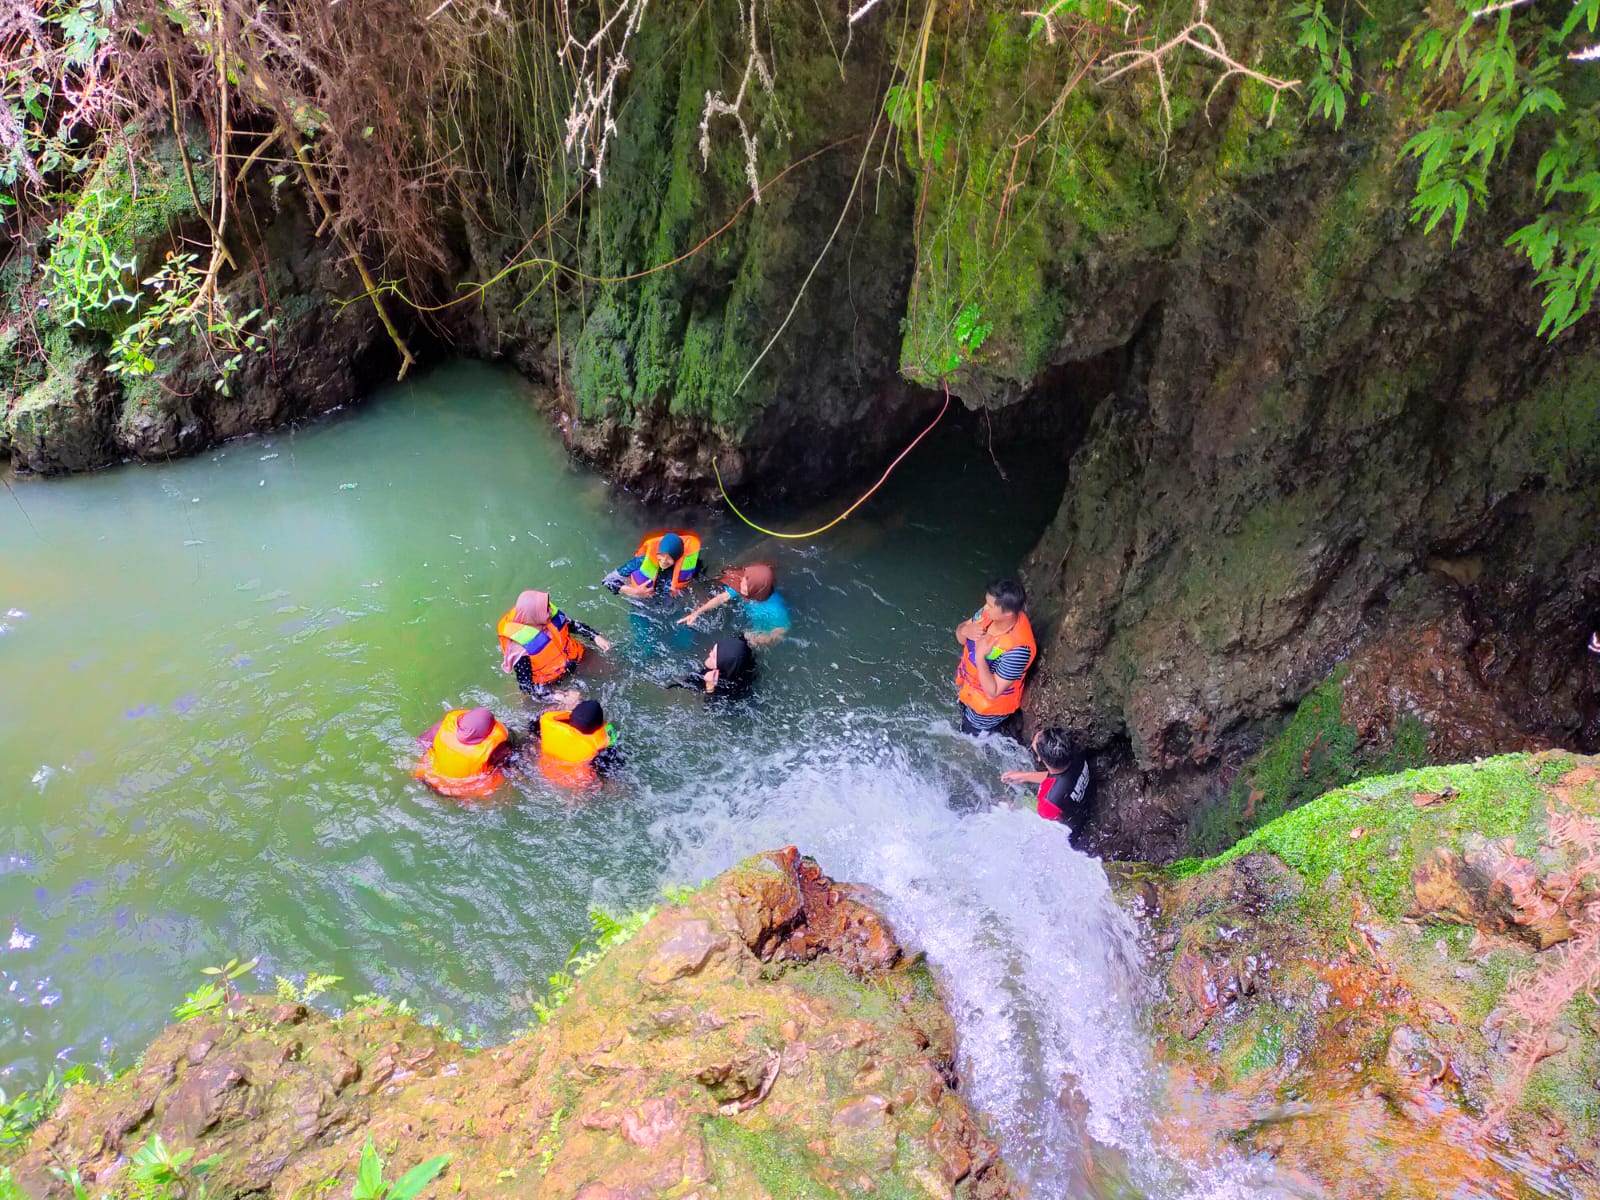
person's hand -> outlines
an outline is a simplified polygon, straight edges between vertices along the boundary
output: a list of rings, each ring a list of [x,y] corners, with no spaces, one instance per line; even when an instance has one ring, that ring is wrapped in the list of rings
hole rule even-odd
[[[1591,634],[1587,647],[1589,651],[1596,654],[1600,654],[1600,632],[1596,632]]]
[[[978,622],[968,619],[960,623],[955,630],[955,635],[961,640],[970,640],[980,635],[982,631]]]
[[[693,625],[699,614],[697,610],[679,618],[676,624],[681,625]]]
[[[1003,783],[1020,783],[1027,782],[1025,777],[1026,773],[1021,771],[1006,771],[1000,775],[1000,781]]]
[[[710,668],[705,675],[705,691],[709,694],[714,692],[717,683],[720,676],[720,671],[716,668]]]
[[[973,638],[975,658],[981,660],[985,658],[998,640],[997,636],[988,634],[981,634]]]
[[[612,648],[612,643],[604,637],[597,634],[594,639],[596,648],[602,652],[609,652]]]

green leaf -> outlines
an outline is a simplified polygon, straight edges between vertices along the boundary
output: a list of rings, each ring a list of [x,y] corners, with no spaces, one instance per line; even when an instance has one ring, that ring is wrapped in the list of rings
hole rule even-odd
[[[412,1200],[441,1172],[453,1156],[447,1153],[433,1158],[410,1169],[393,1185],[388,1194],[387,1200]]]
[[[352,1193],[352,1200],[384,1200],[385,1191],[382,1178],[383,1161],[376,1151],[369,1133],[366,1141],[358,1167],[357,1178]]]

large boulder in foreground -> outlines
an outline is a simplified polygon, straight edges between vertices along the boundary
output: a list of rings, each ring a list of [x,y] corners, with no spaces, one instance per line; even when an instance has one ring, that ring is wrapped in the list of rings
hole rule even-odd
[[[1331,1197],[1600,1196],[1594,1164],[1600,1160],[1600,1023],[1592,992],[1600,976],[1600,759],[1554,753],[1496,758],[1372,779],[1322,797],[1268,824],[1222,856],[1157,872],[1129,871],[1125,880],[1150,910],[1161,988],[1154,1023],[1182,1120],[1176,1140],[1216,1138],[1315,1180]]]
[[[584,974],[549,1023],[500,1047],[471,1052],[383,1005],[328,1018],[301,1005],[254,998],[169,1028],[148,1049],[139,1068],[105,1085],[73,1088],[12,1169],[29,1196],[70,1197],[72,1193],[51,1168],[79,1171],[95,1195],[127,1172],[127,1158],[158,1133],[169,1146],[221,1157],[205,1180],[211,1200],[252,1194],[282,1197],[349,1193],[367,1137],[390,1164],[389,1179],[438,1154],[454,1156],[427,1194],[609,1200],[871,1195],[998,1198],[1014,1195],[1008,1175],[954,1087],[954,1029],[924,965],[906,953],[873,909],[791,848],[752,858],[653,918]]]

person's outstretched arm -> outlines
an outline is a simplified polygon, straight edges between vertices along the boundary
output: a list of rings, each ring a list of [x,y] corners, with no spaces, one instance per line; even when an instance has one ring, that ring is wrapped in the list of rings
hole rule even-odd
[[[1016,783],[1037,784],[1048,778],[1048,773],[1041,771],[1006,771],[1000,777],[1000,781],[1004,783]]]
[[[771,645],[783,640],[788,631],[788,627],[784,626],[758,633],[754,632],[745,633],[746,641],[752,646],[764,646]]]
[[[722,590],[680,619],[677,624],[690,625],[700,616],[728,602],[730,595],[726,590]]]
[[[591,627],[569,616],[568,621],[574,633],[591,641],[600,651],[605,652],[611,650],[611,643]]]

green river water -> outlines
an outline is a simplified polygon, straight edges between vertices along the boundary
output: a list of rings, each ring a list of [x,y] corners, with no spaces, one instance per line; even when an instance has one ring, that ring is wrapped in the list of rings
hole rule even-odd
[[[422,1015],[486,1043],[533,1023],[532,1005],[590,927],[591,909],[631,910],[762,849],[796,843],[835,877],[868,884],[904,941],[928,953],[957,1024],[962,1087],[1035,1200],[1283,1195],[1255,1163],[1181,1163],[1150,1132],[1158,1097],[1138,1005],[1145,986],[1138,930],[1114,900],[1104,870],[996,776],[1025,757],[1012,742],[962,737],[953,728],[954,625],[978,607],[986,581],[1015,567],[1060,500],[1061,462],[1004,450],[1002,480],[980,435],[951,418],[861,511],[816,543],[777,543],[718,512],[644,507],[568,461],[516,376],[459,363],[299,430],[239,441],[193,459],[63,480],[15,480],[0,510],[0,1088],[29,1087],[60,1062],[129,1064],[210,965],[259,956],[248,990],[316,970],[343,977],[318,1003],[337,1008],[364,991],[409,999]],[[615,641],[612,653],[585,658],[581,678],[615,723],[627,763],[597,794],[576,798],[521,770],[490,804],[446,801],[412,779],[417,735],[449,708],[484,703],[521,728],[534,710],[500,669],[493,624],[523,588],[537,587]],[[695,693],[661,689],[734,618],[724,610],[696,632],[673,625],[682,603],[640,609],[598,587],[646,528],[683,522],[706,535],[710,571],[751,554],[774,559],[795,623],[786,642],[763,651],[755,698],[711,710]],[[771,518],[805,527],[838,512],[848,495]]]
[[[994,757],[949,734],[951,627],[980,601],[984,580],[1016,564],[1060,492],[1050,470],[1013,463],[1009,485],[960,434],[932,440],[870,505],[818,545],[777,546],[719,513],[645,508],[569,462],[514,375],[462,363],[302,430],[239,441],[190,460],[62,480],[18,481],[0,513],[0,660],[6,681],[0,703],[0,921],[0,1057],[9,1085],[37,1080],[54,1060],[130,1059],[209,964],[260,955],[256,986],[313,969],[343,976],[341,991],[404,995],[444,1023],[493,1039],[529,1021],[528,1005],[586,928],[589,909],[645,904],[674,872],[673,812],[733,776],[733,760],[772,762],[873,718],[906,720],[940,748],[924,765],[958,807],[993,792]],[[579,804],[530,773],[487,806],[444,801],[410,778],[415,736],[451,707],[482,702],[519,726],[531,710],[499,667],[491,626],[522,587],[538,587],[617,642],[612,654],[587,659],[582,674],[617,726],[629,765],[602,793]],[[790,641],[764,653],[760,700],[745,711],[710,716],[696,696],[653,687],[705,648],[722,615],[697,633],[671,626],[666,605],[644,612],[596,587],[600,575],[630,553],[640,529],[682,519],[705,533],[712,569],[754,549],[777,560],[796,624]]]

